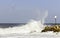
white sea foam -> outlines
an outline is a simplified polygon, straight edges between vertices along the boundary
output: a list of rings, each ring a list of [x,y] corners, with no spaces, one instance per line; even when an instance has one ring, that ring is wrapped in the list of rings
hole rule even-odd
[[[41,31],[43,27],[43,26],[40,21],[31,20],[31,21],[26,24],[27,25],[23,25],[20,27],[19,25],[19,27],[7,28],[4,29],[0,28],[0,34],[6,34],[17,33],[21,34],[26,33],[30,33],[37,32],[41,32]]]
[[[46,11],[44,16],[42,16],[44,17],[39,20],[38,21],[36,20],[30,20],[27,24],[20,26],[14,27],[10,28],[12,27],[8,28],[4,28],[6,29],[0,28],[0,38],[51,38],[49,37],[54,38],[54,37],[57,38],[58,37],[59,38],[60,34],[60,33],[56,33],[58,34],[51,32],[47,32],[41,33],[41,31],[45,26],[43,24],[46,17],[47,17],[48,13],[48,11]],[[41,19],[42,19],[43,22],[41,24]]]
[[[40,19],[40,20],[30,20],[29,23],[28,21],[26,25],[19,26],[19,27],[8,28],[2,29],[4,28],[0,28],[0,34],[8,34],[17,33],[21,34],[25,33],[23,34],[32,33],[37,32],[35,33],[40,32],[41,32],[42,28],[43,30],[44,25],[43,24],[44,22],[41,23],[41,20],[42,18],[43,20],[44,21],[48,14],[48,13],[47,9],[44,14],[42,15],[44,16],[40,16],[41,14],[40,15],[38,11],[38,13],[40,17],[43,17],[41,18]],[[38,16],[38,18],[39,18],[39,17]]]

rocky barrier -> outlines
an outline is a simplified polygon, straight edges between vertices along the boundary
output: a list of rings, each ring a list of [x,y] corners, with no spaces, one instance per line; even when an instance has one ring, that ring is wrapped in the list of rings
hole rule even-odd
[[[52,26],[46,26],[41,32],[53,31],[54,32],[60,32],[60,25],[54,25]]]

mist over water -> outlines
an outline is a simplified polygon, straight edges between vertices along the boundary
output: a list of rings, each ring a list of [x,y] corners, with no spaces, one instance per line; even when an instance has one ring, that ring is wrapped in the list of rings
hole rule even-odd
[[[22,34],[35,33],[40,33],[41,31],[44,27],[44,25],[43,24],[45,19],[48,15],[48,11],[46,10],[45,9],[44,14],[42,12],[42,16],[39,12],[37,12],[39,20],[35,20],[33,19],[28,22],[26,22],[28,23],[24,25],[17,27],[19,26],[15,27],[11,28],[12,27],[8,28],[4,28],[6,29],[0,28],[0,34],[10,34],[17,33],[15,34],[19,33],[17,34]],[[40,18],[39,19],[39,17],[40,17]]]
[[[60,36],[60,34],[59,32],[56,36],[56,33],[50,32],[45,32],[41,33],[41,30],[44,29],[45,25],[43,25],[44,22],[46,17],[48,16],[48,11],[46,9],[43,14],[41,11],[42,14],[39,14],[39,12],[37,12],[38,14],[37,13],[38,17],[38,20],[33,19],[28,21],[27,24],[19,26],[6,28],[0,28],[0,38],[42,38],[40,37],[47,38],[52,38],[50,37],[54,38],[55,37],[56,38]]]

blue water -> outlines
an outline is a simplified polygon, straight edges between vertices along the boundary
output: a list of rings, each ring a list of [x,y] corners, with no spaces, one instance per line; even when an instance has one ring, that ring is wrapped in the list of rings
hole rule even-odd
[[[27,24],[25,23],[0,23],[0,28],[7,28],[11,27],[20,26]],[[54,25],[56,23],[44,23],[44,25]],[[60,25],[60,23],[58,23],[56,24]]]
[[[27,24],[25,23],[0,23],[0,28],[7,28],[11,27],[20,26]]]

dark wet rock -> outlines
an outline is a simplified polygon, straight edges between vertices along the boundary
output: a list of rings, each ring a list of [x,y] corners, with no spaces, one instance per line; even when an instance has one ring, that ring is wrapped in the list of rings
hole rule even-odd
[[[60,32],[60,26],[58,25],[55,25],[51,26],[46,26],[41,32],[53,31],[54,32]]]

